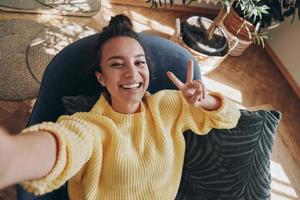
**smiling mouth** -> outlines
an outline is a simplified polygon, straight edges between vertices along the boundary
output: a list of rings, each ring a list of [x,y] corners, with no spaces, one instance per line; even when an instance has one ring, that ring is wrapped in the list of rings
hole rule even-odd
[[[137,89],[141,87],[142,85],[141,81],[140,83],[136,82],[137,83],[128,84],[120,85],[121,88],[126,89]]]

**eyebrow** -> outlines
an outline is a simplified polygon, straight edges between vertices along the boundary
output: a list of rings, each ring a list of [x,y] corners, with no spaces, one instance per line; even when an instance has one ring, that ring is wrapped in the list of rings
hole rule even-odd
[[[124,59],[124,57],[122,56],[113,56],[109,58],[108,57],[107,61],[114,59]],[[138,54],[134,56],[136,58],[141,57],[145,57],[145,55],[143,54]]]

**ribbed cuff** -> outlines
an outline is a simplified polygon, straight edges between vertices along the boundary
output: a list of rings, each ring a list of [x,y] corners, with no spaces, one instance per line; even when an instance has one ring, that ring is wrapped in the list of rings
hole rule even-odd
[[[58,147],[58,150],[57,157],[55,165],[48,175],[38,179],[27,181],[21,182],[21,186],[29,192],[30,192],[36,195],[41,195],[52,191],[57,188],[59,188],[62,184],[62,180],[58,179],[57,177],[61,176],[62,172],[66,169],[64,169],[66,165],[67,159],[67,151],[66,144],[65,140],[60,133],[61,132],[63,131],[62,128],[55,124],[51,122],[43,122],[45,123],[38,124],[25,129],[20,133],[25,134],[28,132],[41,131],[47,131],[54,135],[56,139]],[[33,166],[34,168],[34,164],[33,162]]]

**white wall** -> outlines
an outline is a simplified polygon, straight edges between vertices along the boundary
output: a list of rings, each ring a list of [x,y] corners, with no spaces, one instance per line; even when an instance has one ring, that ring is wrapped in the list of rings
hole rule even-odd
[[[289,73],[295,81],[300,88],[300,20],[298,20],[298,16],[296,16],[295,20],[291,25],[291,19],[285,19],[285,21],[281,23],[279,27],[274,29],[270,31],[270,36],[268,43],[272,50],[283,64]]]

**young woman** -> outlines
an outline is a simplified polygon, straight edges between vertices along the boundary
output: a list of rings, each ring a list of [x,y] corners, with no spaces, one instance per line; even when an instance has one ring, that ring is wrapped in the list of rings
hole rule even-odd
[[[234,128],[240,116],[239,110],[228,100],[218,93],[207,94],[203,83],[198,80],[193,80],[193,62],[188,62],[187,82],[183,83],[170,71],[166,75],[180,90],[165,90],[152,94],[146,93],[149,83],[150,75],[147,56],[143,45],[138,36],[129,26],[122,22],[126,16],[120,15],[114,18],[115,22],[110,24],[101,34],[99,40],[99,65],[95,70],[95,75],[100,84],[108,89],[100,97],[98,101],[90,111],[77,113],[71,116],[61,116],[56,123],[46,122],[27,128],[18,136],[10,136],[0,129],[0,188],[19,182],[27,190],[37,195],[46,193],[60,187],[68,180],[68,192],[71,200],[78,199],[174,199],[179,187],[184,158],[185,146],[183,132],[188,129],[198,134],[206,134],[213,128]]]

